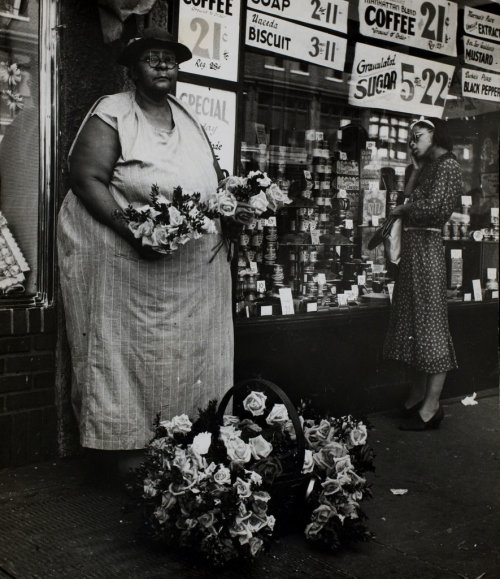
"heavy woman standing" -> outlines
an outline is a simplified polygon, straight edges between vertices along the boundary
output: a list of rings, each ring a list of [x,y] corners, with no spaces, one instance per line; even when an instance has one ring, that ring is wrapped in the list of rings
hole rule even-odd
[[[389,327],[384,346],[384,357],[405,362],[417,371],[417,379],[413,384],[404,407],[410,419],[399,427],[404,430],[422,430],[439,427],[444,415],[440,400],[447,372],[457,367],[456,358],[448,324],[445,257],[441,234],[443,225],[449,218],[461,193],[462,185],[461,169],[452,151],[452,143],[443,121],[420,118],[410,126],[410,148],[414,161],[414,168],[406,190],[409,194],[408,203],[396,207],[391,214],[403,217],[404,226],[399,274],[395,288]]]
[[[178,99],[170,95],[177,77],[178,64],[191,58],[189,48],[175,41],[164,29],[150,29],[128,43],[118,61],[128,68],[136,90],[104,97],[94,105],[83,123],[70,152],[70,179],[72,188],[61,207],[58,223],[59,266],[73,369],[72,401],[79,424],[81,446],[92,449],[128,451],[144,448],[151,437],[154,418],[158,412],[164,419],[180,413],[193,414],[211,399],[220,397],[233,382],[233,339],[230,268],[225,251],[212,252],[221,235],[205,235],[182,246],[171,255],[162,255],[142,246],[115,213],[133,202],[149,203],[153,183],[169,198],[177,185],[186,193],[200,192],[202,201],[215,191],[218,183],[217,166],[209,143],[200,124]],[[244,211],[237,212],[243,221],[248,216]]]

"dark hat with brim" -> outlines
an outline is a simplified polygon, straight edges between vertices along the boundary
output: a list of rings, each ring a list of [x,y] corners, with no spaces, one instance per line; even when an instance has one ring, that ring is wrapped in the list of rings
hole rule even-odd
[[[155,27],[145,29],[140,37],[131,39],[127,44],[118,58],[117,62],[122,65],[129,66],[136,61],[145,50],[155,48],[167,48],[173,51],[178,63],[184,62],[192,58],[192,54],[189,48],[183,44],[176,41],[172,34],[163,29]]]

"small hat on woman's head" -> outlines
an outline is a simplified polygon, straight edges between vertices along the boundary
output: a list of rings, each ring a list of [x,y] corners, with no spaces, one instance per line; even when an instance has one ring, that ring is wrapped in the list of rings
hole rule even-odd
[[[123,65],[128,66],[135,62],[145,50],[153,48],[167,48],[173,51],[178,63],[184,62],[192,58],[192,54],[189,48],[183,44],[175,40],[174,36],[164,29],[158,27],[145,28],[141,36],[130,39],[117,60],[118,63]]]

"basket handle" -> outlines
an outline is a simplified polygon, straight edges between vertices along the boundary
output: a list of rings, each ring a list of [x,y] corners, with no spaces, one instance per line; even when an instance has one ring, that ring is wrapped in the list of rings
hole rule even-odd
[[[305,452],[305,438],[298,414],[296,409],[285,392],[277,385],[267,380],[259,378],[254,378],[241,381],[236,384],[227,391],[220,402],[217,412],[218,423],[222,423],[224,412],[232,396],[245,389],[249,384],[253,384],[264,389],[272,392],[282,401],[286,408],[295,430],[297,448],[296,463],[296,467],[299,473],[302,471]]]

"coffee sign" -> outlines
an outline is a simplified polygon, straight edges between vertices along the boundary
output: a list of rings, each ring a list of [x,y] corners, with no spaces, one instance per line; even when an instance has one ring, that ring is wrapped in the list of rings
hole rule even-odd
[[[192,59],[182,64],[182,71],[212,78],[237,81],[238,73],[239,28],[240,10],[240,0],[180,0],[179,13],[178,36],[180,41],[189,47],[193,55]]]
[[[360,31],[363,35],[399,44],[410,45],[412,47],[452,56],[456,55],[457,3],[445,0],[437,0],[418,2],[414,0],[397,0],[380,2],[380,0],[359,0],[358,4],[360,25]]]
[[[441,117],[454,70],[454,66],[415,57],[405,54],[359,43],[357,42],[351,78],[349,85],[349,104],[357,106],[386,109],[419,115]]]
[[[337,70],[344,70],[347,43],[346,39],[332,34],[296,24],[292,22],[250,10],[247,13],[246,34],[245,41],[246,45],[278,54],[285,57],[293,58]]]

